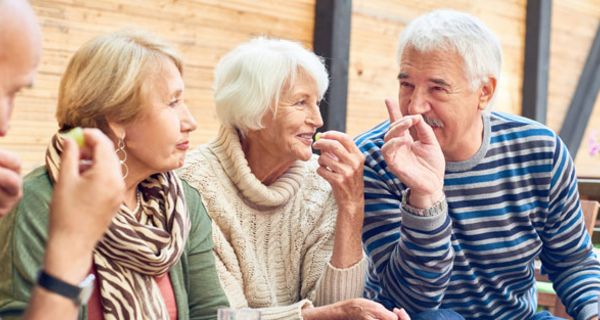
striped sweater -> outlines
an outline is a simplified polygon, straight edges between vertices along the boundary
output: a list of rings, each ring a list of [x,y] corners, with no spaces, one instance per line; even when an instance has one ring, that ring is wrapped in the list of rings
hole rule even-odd
[[[365,295],[390,307],[401,306],[412,312],[435,308],[450,308],[460,313],[467,319],[527,319],[533,316],[537,305],[534,275],[534,258],[539,257],[542,263],[542,272],[547,273],[569,313],[577,319],[584,319],[597,314],[597,298],[600,293],[600,266],[593,252],[589,235],[585,231],[573,163],[565,146],[554,132],[540,124],[521,117],[495,112],[483,114],[484,130],[482,146],[471,159],[460,162],[447,162],[444,183],[448,210],[432,217],[417,217],[401,207],[401,193],[405,186],[388,170],[381,151],[384,135],[390,126],[388,120],[356,138],[356,143],[365,155],[365,218],[363,237],[365,249],[372,261]]]

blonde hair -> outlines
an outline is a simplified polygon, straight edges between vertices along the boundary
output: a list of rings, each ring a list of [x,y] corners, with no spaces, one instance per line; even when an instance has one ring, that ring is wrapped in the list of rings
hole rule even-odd
[[[213,88],[217,114],[221,123],[238,128],[243,135],[249,130],[258,130],[263,128],[262,120],[267,111],[275,112],[281,95],[286,88],[286,84],[293,85],[298,72],[303,71],[314,80],[317,86],[319,101],[323,97],[329,84],[328,73],[320,57],[305,48],[299,43],[287,40],[258,37],[240,45],[225,55],[216,66],[214,83]]]
[[[121,31],[97,37],[83,45],[72,57],[62,78],[60,85],[56,116],[61,131],[79,126],[98,128],[109,134],[107,119],[123,124],[133,120],[140,113],[141,103],[140,99],[142,86],[153,66],[165,58],[170,59],[182,74],[182,62],[177,53],[168,45],[151,34],[140,31]]]

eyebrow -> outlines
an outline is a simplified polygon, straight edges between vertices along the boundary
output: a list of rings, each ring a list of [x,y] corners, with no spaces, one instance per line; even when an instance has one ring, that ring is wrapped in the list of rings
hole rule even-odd
[[[434,79],[429,79],[429,81],[441,86],[446,87],[451,87],[451,85],[449,83],[442,79],[436,78],[432,78]]]
[[[405,79],[409,78],[408,74],[403,72],[400,72],[397,77],[397,79],[402,80],[400,79]]]

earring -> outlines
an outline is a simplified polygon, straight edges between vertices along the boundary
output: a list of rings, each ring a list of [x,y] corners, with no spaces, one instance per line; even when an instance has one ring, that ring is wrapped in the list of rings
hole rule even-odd
[[[128,167],[126,163],[127,159],[127,153],[125,149],[126,146],[124,141],[125,137],[125,133],[123,133],[122,137],[118,138],[117,145],[116,154],[119,159],[119,163],[121,164],[123,173],[123,179],[125,179],[128,175]]]

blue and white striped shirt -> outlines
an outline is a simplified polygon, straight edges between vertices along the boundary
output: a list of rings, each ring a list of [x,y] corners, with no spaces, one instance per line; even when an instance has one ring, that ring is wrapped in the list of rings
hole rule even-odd
[[[356,143],[366,156],[364,176],[365,182],[365,218],[363,237],[365,249],[372,261],[366,289],[366,296],[382,303],[389,308],[399,306],[413,312],[437,308],[453,309],[468,319],[527,319],[533,316],[537,302],[534,277],[534,258],[538,256],[542,262],[542,271],[547,272],[569,313],[581,320],[597,313],[597,299],[600,292],[600,266],[592,250],[590,238],[584,227],[573,163],[565,146],[556,134],[541,124],[521,117],[495,112],[483,114],[484,128],[483,145],[471,159],[461,162],[447,162],[444,183],[448,211],[434,217],[417,217],[401,207],[401,193],[405,186],[388,170],[382,154],[383,138],[389,127],[388,120],[356,138]]]

